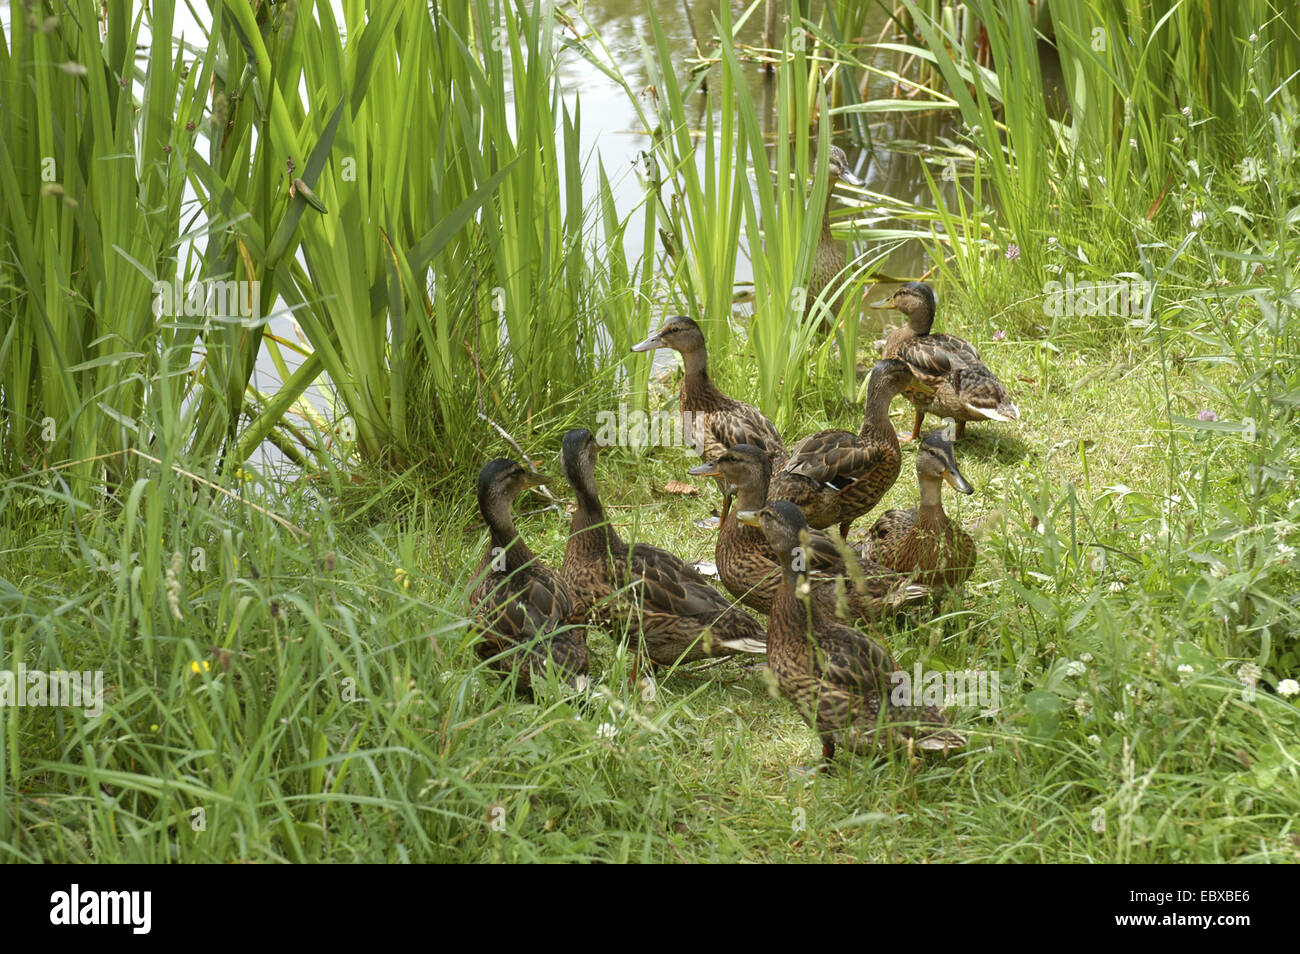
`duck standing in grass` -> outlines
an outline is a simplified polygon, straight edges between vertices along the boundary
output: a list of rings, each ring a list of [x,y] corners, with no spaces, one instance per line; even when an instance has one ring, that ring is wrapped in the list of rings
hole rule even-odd
[[[781,580],[773,602],[768,630],[768,664],[782,692],[823,740],[823,759],[829,763],[838,745],[860,753],[895,740],[929,751],[942,751],[965,746],[966,738],[949,728],[942,711],[934,706],[894,705],[895,673],[901,670],[880,642],[828,616],[809,592],[805,555],[810,547],[809,528],[800,510],[789,501],[775,501],[759,511],[737,511],[740,521],[761,528],[773,552],[780,554]]]
[[[870,374],[862,428],[857,434],[842,430],[825,430],[807,437],[797,445],[781,469],[774,474],[768,492],[769,499],[794,501],[812,527],[820,530],[838,523],[841,537],[846,539],[852,521],[873,508],[896,481],[901,468],[901,451],[898,435],[889,419],[889,406],[894,396],[909,387],[927,387],[917,381],[904,361],[886,359],[876,363]]]
[[[920,492],[920,504],[918,509],[886,511],[873,526],[867,539],[867,551],[874,560],[901,573],[911,574],[917,582],[933,587],[958,586],[971,576],[976,560],[976,550],[972,536],[947,517],[941,502],[942,482],[946,481],[959,493],[970,494],[975,491],[959,470],[952,445],[941,432],[933,432],[918,447],[916,468]]]
[[[766,504],[772,468],[762,451],[754,446],[741,443],[714,460],[691,469],[690,475],[722,477],[736,497],[736,506],[720,526],[714,555],[722,583],[737,599],[761,613],[769,614],[781,577],[778,560],[760,529],[739,522],[735,510],[760,511]],[[907,603],[920,601],[930,594],[929,586],[915,585],[905,576],[866,559],[857,559],[853,574],[840,551],[825,533],[811,529],[806,554],[811,594],[827,615],[853,620],[874,621]],[[851,581],[855,576],[860,583],[856,587]]]
[[[760,447],[775,466],[785,459],[786,451],[780,432],[756,407],[726,396],[708,376],[706,344],[702,331],[696,322],[686,316],[674,316],[667,319],[659,330],[631,348],[636,353],[671,347],[682,355],[684,370],[679,400],[684,426],[684,436],[706,460],[714,458],[735,444],[746,443]]]
[[[515,461],[503,458],[488,462],[480,472],[477,487],[479,509],[489,529],[489,545],[474,575],[478,581],[470,593],[470,604],[483,635],[474,648],[481,659],[493,659],[496,669],[513,672],[520,693],[530,692],[533,680],[543,674],[549,659],[568,683],[577,686],[586,675],[589,662],[584,630],[576,624],[574,599],[564,581],[539,561],[516,531],[510,511],[514,500],[524,489],[546,483],[545,476],[527,471]],[[501,656],[512,648],[520,648],[517,653]]]
[[[744,652],[763,653],[766,649],[761,625],[743,610],[733,606],[704,578],[671,553],[648,544],[626,544],[608,523],[598,495],[595,479],[595,462],[600,448],[589,430],[575,429],[564,434],[562,453],[565,474],[578,500],[560,573],[575,596],[578,612],[609,627],[613,633],[627,632],[634,641],[639,637],[650,660],[661,665]]]
[[[901,439],[912,440],[919,438],[925,413],[952,418],[956,423],[956,438],[960,440],[967,422],[987,420],[1006,421],[1018,420],[1020,415],[1005,386],[983,363],[977,350],[967,341],[954,335],[930,333],[937,309],[933,289],[924,282],[908,282],[888,299],[872,303],[871,308],[900,310],[907,318],[906,323],[892,332],[886,340],[883,357],[904,360],[918,380],[930,386],[930,392],[911,389],[905,394],[915,407],[915,420],[912,434]]]
[[[845,277],[843,273],[847,265],[847,257],[843,245],[834,239],[830,224],[830,213],[833,200],[833,187],[838,180],[854,186],[862,186],[864,182],[851,171],[847,157],[843,150],[837,146],[831,146],[828,153],[828,177],[826,203],[822,213],[821,233],[811,269],[805,304],[805,315],[813,308],[819,296],[834,283],[842,283]],[[838,312],[840,292],[836,291],[826,303],[831,317],[825,324],[830,324]]]

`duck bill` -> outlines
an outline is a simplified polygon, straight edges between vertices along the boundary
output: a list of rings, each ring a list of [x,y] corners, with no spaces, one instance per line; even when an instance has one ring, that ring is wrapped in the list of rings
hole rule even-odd
[[[631,347],[631,352],[645,352],[655,350],[665,346],[661,335],[657,331],[645,339]]]
[[[850,185],[857,187],[863,187],[864,181],[853,173],[846,169],[842,169],[838,176],[840,180]]]
[[[551,480],[550,476],[544,473],[530,472],[525,472],[525,487],[533,487],[548,484]]]
[[[954,488],[958,492],[969,495],[974,493],[974,489],[958,470],[954,469],[947,469],[944,474],[944,478],[948,484]]]
[[[893,308],[891,297],[876,302],[870,303],[867,307],[878,310],[887,310]]]
[[[738,510],[736,516],[738,521],[749,526],[760,527],[760,511],[754,510]]]
[[[724,476],[715,462],[710,461],[698,465],[689,469],[688,474],[692,476],[720,477]]]

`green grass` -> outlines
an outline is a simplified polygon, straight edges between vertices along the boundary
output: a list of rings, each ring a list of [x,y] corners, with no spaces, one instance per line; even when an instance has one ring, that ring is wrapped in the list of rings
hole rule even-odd
[[[184,478],[155,476],[170,491],[162,552],[204,545],[207,570],[181,569],[180,620],[133,575],[92,570],[72,541],[100,525],[123,528],[122,554],[138,548],[145,524],[112,509],[62,525],[30,495],[25,530],[48,526],[30,540],[7,530],[2,546],[13,587],[0,596],[5,648],[36,668],[107,668],[105,715],[92,721],[70,710],[6,709],[4,847],[10,858],[32,860],[673,860],[1080,861],[1297,860],[1296,705],[1272,694],[1267,676],[1253,704],[1245,701],[1234,670],[1259,650],[1249,633],[1196,630],[1198,605],[1180,598],[1173,582],[1188,571],[1187,551],[1237,481],[1247,451],[1237,435],[1191,437],[1209,473],[1170,474],[1162,368],[1139,339],[1104,347],[1064,347],[1044,369],[1031,330],[1042,318],[1032,303],[972,314],[957,289],[942,289],[943,326],[971,337],[1012,385],[1025,416],[1020,425],[973,426],[958,453],[977,494],[947,504],[980,538],[980,563],[963,596],[936,618],[885,633],[902,666],[1001,670],[1001,706],[993,717],[957,713],[972,747],[945,759],[842,758],[834,775],[792,779],[788,769],[814,763],[817,738],[758,675],[731,661],[660,676],[652,702],[625,684],[629,661],[606,635],[593,635],[593,689],[578,698],[556,691],[525,703],[475,661],[455,606],[485,542],[472,502],[472,474],[403,506],[397,493],[352,520],[297,491],[280,500],[247,481],[242,505],[187,500]],[[688,463],[670,448],[640,458],[614,448],[603,453],[598,478],[619,532],[693,558],[710,556],[713,535],[692,525],[715,503],[710,485],[694,500],[660,492]],[[532,496],[520,500],[520,529],[549,563],[559,563],[568,521]],[[1188,410],[1212,404],[1233,373],[1184,361],[1171,386]],[[852,412],[805,407],[799,430],[854,423]],[[301,540],[250,507],[273,506],[312,536]],[[909,505],[916,491],[906,471],[883,505]],[[1182,496],[1160,537],[1158,516],[1172,479]],[[1084,675],[1067,677],[1063,664],[1091,653]],[[546,460],[556,443],[549,434],[526,448]],[[484,457],[510,450],[482,434]],[[1173,667],[1186,660],[1197,670],[1184,682]],[[905,427],[908,407],[897,401],[894,420]],[[202,808],[206,830],[191,830]]]

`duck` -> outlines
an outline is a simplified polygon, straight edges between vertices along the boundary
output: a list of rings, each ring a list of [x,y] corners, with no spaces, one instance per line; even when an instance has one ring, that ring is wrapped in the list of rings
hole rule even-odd
[[[543,677],[549,660],[566,683],[580,689],[588,674],[589,659],[584,629],[576,624],[575,601],[567,584],[537,558],[517,532],[511,514],[513,500],[525,489],[547,483],[547,476],[526,470],[514,460],[500,457],[483,465],[477,483],[478,506],[489,530],[489,543],[475,573],[469,600],[481,637],[475,644],[476,654],[500,671],[513,674],[519,693],[530,695],[534,681]]]
[[[904,360],[917,379],[933,388],[932,394],[911,390],[906,395],[915,407],[915,421],[911,436],[900,435],[905,442],[919,438],[925,414],[930,413],[956,421],[955,440],[962,437],[966,423],[987,420],[1007,422],[1018,420],[1020,413],[1002,382],[985,366],[977,350],[967,341],[955,335],[930,333],[937,309],[933,288],[924,282],[909,282],[900,287],[891,297],[871,304],[872,309],[897,309],[907,316],[907,321],[887,337],[883,357]]]
[[[949,727],[946,717],[939,707],[906,704],[906,677],[882,642],[827,615],[818,600],[809,598],[807,573],[799,557],[810,545],[809,527],[800,509],[789,501],[772,501],[758,511],[738,510],[739,522],[761,529],[774,553],[780,554],[781,579],[773,603],[767,631],[767,665],[783,694],[822,739],[824,764],[830,765],[838,745],[858,754],[896,743],[926,751],[945,751],[965,746],[966,738]]]
[[[832,283],[844,280],[843,273],[847,265],[847,258],[844,246],[833,237],[830,224],[830,214],[833,201],[833,189],[836,182],[841,181],[860,188],[864,182],[852,172],[845,152],[839,146],[831,146],[828,152],[828,179],[826,201],[822,214],[821,231],[810,274],[805,304],[805,316],[812,310],[818,298]],[[838,313],[838,293],[825,302],[831,317],[827,323]]]
[[[846,540],[852,521],[871,510],[894,484],[900,472],[902,455],[898,435],[889,419],[889,405],[893,398],[907,387],[929,387],[917,381],[906,362],[884,358],[873,366],[868,382],[863,425],[858,433],[841,430],[825,430],[802,439],[772,478],[768,493],[770,500],[791,500],[802,510],[810,526],[820,530],[838,524],[841,537]]]
[[[847,556],[857,564],[851,569],[846,566],[846,559],[827,534],[811,529],[806,557],[812,594],[827,614],[849,621],[871,622],[908,603],[923,601],[931,592],[928,586],[914,584],[905,576],[849,550]],[[715,549],[715,560],[722,583],[733,596],[758,613],[769,614],[780,579],[779,563],[760,529],[738,522],[734,508],[720,527]],[[725,480],[736,498],[735,507],[745,511],[759,511],[766,505],[772,466],[760,448],[741,443],[713,460],[690,469],[691,476],[714,476]]]
[[[917,448],[916,469],[919,486],[919,507],[908,510],[893,509],[885,512],[870,529],[865,548],[872,559],[929,587],[956,587],[965,582],[974,570],[976,550],[972,536],[948,518],[941,503],[942,485],[944,480],[960,493],[971,495],[974,489],[959,470],[952,444],[940,430],[927,436]]]
[[[631,348],[632,352],[646,352],[669,347],[681,354],[684,368],[679,400],[683,423],[683,436],[704,459],[712,459],[736,444],[745,443],[761,447],[775,466],[786,458],[786,450],[780,431],[757,407],[729,397],[716,386],[708,374],[706,342],[699,324],[687,316],[670,316],[658,330]]]
[[[598,622],[616,633],[626,632],[655,664],[666,666],[697,659],[744,653],[762,654],[766,650],[762,625],[742,609],[736,607],[696,571],[670,552],[644,543],[625,544],[606,519],[595,480],[595,465],[600,448],[589,429],[572,429],[563,436],[562,449],[563,470],[578,499],[560,572],[574,595],[577,611],[585,620]]]

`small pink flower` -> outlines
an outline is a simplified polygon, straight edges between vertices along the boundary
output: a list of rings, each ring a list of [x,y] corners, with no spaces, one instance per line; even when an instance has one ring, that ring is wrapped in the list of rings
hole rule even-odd
[[[993,334],[993,340],[998,341],[1002,341],[1006,339],[1006,334],[1005,330],[998,329]]]
[[[1018,247],[1015,243],[1010,243],[1004,254],[1006,259],[1012,261],[1019,259],[1020,255],[1020,251]]]
[[[1207,409],[1201,409],[1197,416],[1199,421],[1206,422],[1213,422],[1217,420],[1217,415],[1213,410]]]

